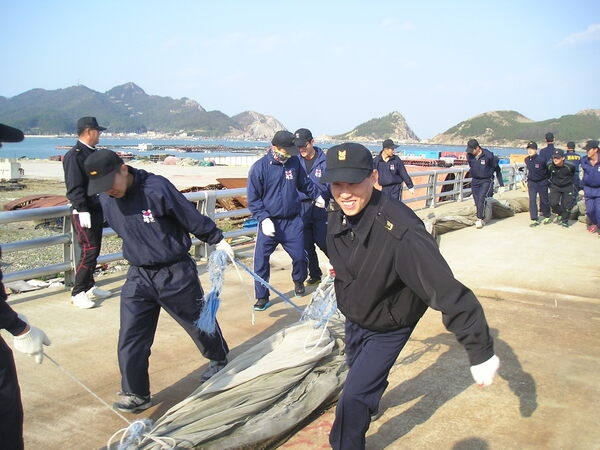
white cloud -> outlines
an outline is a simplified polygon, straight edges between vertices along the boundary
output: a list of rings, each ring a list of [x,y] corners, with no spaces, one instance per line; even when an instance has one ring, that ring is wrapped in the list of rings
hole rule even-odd
[[[564,38],[558,45],[562,47],[563,46],[574,46],[584,44],[590,42],[600,41],[600,24],[590,24],[585,31],[574,33]]]

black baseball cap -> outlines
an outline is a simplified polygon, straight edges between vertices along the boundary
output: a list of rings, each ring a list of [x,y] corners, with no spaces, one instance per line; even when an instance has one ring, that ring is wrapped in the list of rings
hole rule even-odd
[[[564,151],[561,149],[555,149],[553,153],[552,154],[552,158],[562,158],[566,155],[564,155]]]
[[[392,139],[387,139],[383,141],[382,148],[384,149],[388,148],[395,149],[399,147],[399,146],[394,143]]]
[[[326,154],[326,173],[320,178],[321,183],[345,182],[346,183],[360,183],[373,172],[373,154],[364,146],[357,143],[345,143],[330,147]]]
[[[271,144],[276,147],[285,150],[288,154],[293,156],[299,154],[298,147],[294,143],[295,136],[290,132],[285,130],[277,131],[272,139]]]
[[[8,142],[6,143],[20,142],[24,139],[24,135],[22,131],[18,129],[4,124],[0,124],[0,142]]]
[[[305,128],[301,128],[297,130],[296,130],[294,134],[294,144],[298,147],[303,147],[314,138],[310,130]]]
[[[109,190],[112,186],[114,182],[114,176],[120,169],[124,162],[115,152],[107,149],[99,149],[86,158],[84,164],[85,171],[89,179],[87,193],[90,196]]]
[[[545,136],[545,140],[548,142],[550,142],[554,141],[554,136],[552,132],[547,132]]]
[[[575,143],[574,141],[569,141],[566,145],[568,149],[575,149],[576,144]]]
[[[527,149],[531,148],[532,149],[538,149],[538,147],[537,143],[533,141],[529,141],[526,147]]]
[[[467,144],[466,152],[472,154],[476,148],[477,149],[479,146],[479,144],[477,140],[475,139],[470,139]]]
[[[107,128],[99,126],[96,117],[86,116],[80,118],[77,123],[77,129],[79,134],[88,128],[100,131],[106,130]]]
[[[586,151],[594,148],[598,148],[599,145],[599,141],[597,140],[588,140],[583,148]]]

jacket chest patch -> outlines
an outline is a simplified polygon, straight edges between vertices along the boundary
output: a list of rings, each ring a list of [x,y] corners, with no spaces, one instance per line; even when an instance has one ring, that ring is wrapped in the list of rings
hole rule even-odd
[[[294,178],[294,174],[292,170],[285,170],[285,176],[286,180],[293,180]]]
[[[315,170],[315,175],[317,178],[321,178],[322,174],[322,172],[320,168],[319,168]]]
[[[396,170],[395,169],[395,165],[393,163],[389,165],[389,169],[392,171]]]
[[[146,210],[142,210],[142,215],[144,223],[151,223],[155,222],[155,220],[150,209]]]

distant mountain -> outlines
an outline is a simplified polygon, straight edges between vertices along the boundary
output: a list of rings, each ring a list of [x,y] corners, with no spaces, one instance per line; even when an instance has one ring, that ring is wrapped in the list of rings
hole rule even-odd
[[[431,143],[454,145],[465,145],[470,138],[478,139],[482,147],[489,146],[524,147],[528,141],[532,140],[541,143],[545,143],[545,133],[553,132],[557,146],[564,146],[570,140],[582,145],[588,139],[597,139],[600,132],[600,109],[590,109],[581,111],[573,115],[566,115],[559,118],[536,122],[515,111],[494,111],[484,113],[462,122],[431,139]]]
[[[101,124],[107,127],[109,133],[143,133],[152,132],[172,135],[185,133],[190,136],[236,138],[261,140],[271,136],[278,130],[286,128],[274,118],[255,112],[246,112],[232,118],[219,111],[207,111],[196,101],[186,98],[177,99],[146,94],[144,90],[132,82],[111,89],[105,93],[100,93],[83,86],[77,86],[50,91],[39,89],[34,89],[11,98],[0,97],[0,122],[8,123],[21,129],[28,135],[48,135],[75,134],[77,118],[87,115],[95,115]]]
[[[383,117],[372,119],[358,126],[349,132],[331,137],[333,139],[347,141],[381,141],[388,138],[401,143],[412,143],[419,142],[419,139],[406,122],[405,118],[399,112],[395,111]]]

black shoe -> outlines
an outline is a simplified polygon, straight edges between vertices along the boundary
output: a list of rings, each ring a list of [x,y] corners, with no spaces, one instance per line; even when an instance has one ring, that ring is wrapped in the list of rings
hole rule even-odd
[[[303,282],[294,282],[295,287],[294,288],[294,292],[296,296],[301,296],[305,294],[305,287]]]
[[[128,413],[137,413],[146,410],[152,406],[151,396],[141,396],[136,394],[126,393],[120,393],[118,394],[122,398],[113,404],[113,408],[120,411]]]
[[[219,361],[211,360],[207,369],[203,373],[200,378],[200,383],[203,383],[207,381],[226,366],[228,362],[226,359]]]
[[[267,309],[267,308],[271,306],[271,303],[268,298],[259,298],[254,305],[253,309],[256,311],[263,311]]]
[[[319,284],[321,281],[321,277],[311,277],[306,281],[306,285],[310,286]]]

